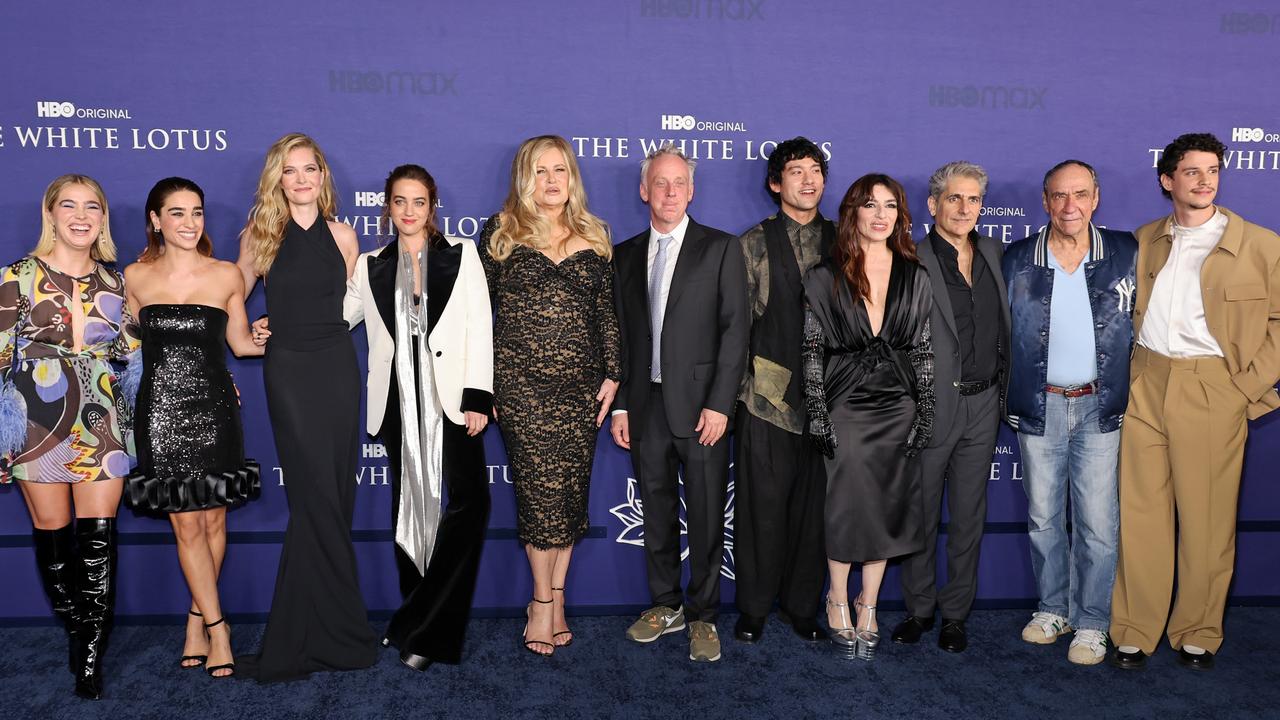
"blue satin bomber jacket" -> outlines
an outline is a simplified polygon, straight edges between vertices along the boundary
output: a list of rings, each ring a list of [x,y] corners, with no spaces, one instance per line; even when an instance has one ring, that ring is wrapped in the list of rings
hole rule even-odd
[[[1054,273],[1048,259],[1048,228],[1039,233],[1013,243],[1005,251],[1002,264],[1011,311],[1011,370],[1007,376],[1005,419],[1019,432],[1031,435],[1043,435],[1045,426],[1045,391],[1049,344],[1050,312]],[[1136,290],[1136,263],[1138,244],[1132,233],[1099,228],[1091,224],[1091,259],[1083,266],[1092,313],[1097,361],[1096,393],[1099,404],[1100,433],[1118,430],[1122,422],[1129,394],[1129,367],[1133,341],[1132,313]]]

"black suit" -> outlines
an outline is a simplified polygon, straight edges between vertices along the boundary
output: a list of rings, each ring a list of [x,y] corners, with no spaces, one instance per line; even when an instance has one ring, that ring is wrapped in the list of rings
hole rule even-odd
[[[976,248],[988,268],[982,281],[989,277],[996,285],[999,329],[997,334],[998,378],[994,385],[974,395],[961,395],[958,385],[962,378],[962,355],[953,306],[939,258],[928,236],[916,246],[920,261],[931,277],[934,300],[930,318],[934,356],[935,403],[932,439],[920,456],[923,497],[924,550],[903,560],[901,576],[905,603],[909,614],[930,619],[937,608],[945,619],[964,620],[969,614],[976,592],[979,553],[986,519],[986,492],[1001,411],[1000,392],[1008,372],[1010,320],[1005,283],[1001,272],[1002,242],[972,233]],[[944,486],[947,492],[949,516],[947,547],[948,583],[939,591],[936,580],[936,548]]]
[[[615,247],[617,309],[625,348],[623,379],[615,400],[614,411],[628,411],[633,465],[641,489],[649,586],[654,604],[675,608],[685,605],[687,619],[715,622],[719,604],[719,572],[723,550],[724,512],[729,460],[728,433],[711,447],[699,445],[696,428],[703,407],[731,417],[738,389],[745,368],[750,318],[746,301],[745,268],[741,250],[730,234],[699,225],[690,218],[675,264],[662,324],[661,351],[661,383],[651,383],[652,343],[648,294],[650,233],[649,229]],[[681,565],[678,468],[683,467],[691,576],[686,598],[680,587]]]

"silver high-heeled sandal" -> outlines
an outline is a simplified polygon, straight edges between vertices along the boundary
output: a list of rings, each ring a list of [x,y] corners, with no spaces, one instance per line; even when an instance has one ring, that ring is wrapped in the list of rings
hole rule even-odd
[[[859,600],[854,601],[855,614],[861,608],[869,611],[865,627],[857,630],[855,636],[855,657],[865,661],[873,661],[880,639],[879,632],[870,629],[875,617],[876,606],[865,605]]]
[[[841,622],[841,627],[832,626],[828,621],[829,628],[828,636],[837,654],[846,659],[852,659],[856,656],[857,642],[856,633],[849,612],[849,604],[833,601],[828,594],[826,601],[829,616],[829,610],[833,605],[838,611]]]

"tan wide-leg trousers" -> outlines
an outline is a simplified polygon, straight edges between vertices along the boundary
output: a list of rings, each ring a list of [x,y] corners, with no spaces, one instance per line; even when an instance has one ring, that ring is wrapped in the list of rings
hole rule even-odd
[[[1137,346],[1130,370],[1131,390],[1121,438],[1119,490],[1120,502],[1120,541],[1118,570],[1113,594],[1111,635],[1113,644],[1135,646],[1148,654],[1154,653],[1168,617],[1168,637],[1173,649],[1188,643],[1216,653],[1223,640],[1222,619],[1234,563],[1237,508],[1243,455],[1247,433],[1247,399],[1232,383],[1225,361],[1219,357],[1172,359]],[[1171,614],[1167,614],[1174,583],[1175,557],[1178,588]]]

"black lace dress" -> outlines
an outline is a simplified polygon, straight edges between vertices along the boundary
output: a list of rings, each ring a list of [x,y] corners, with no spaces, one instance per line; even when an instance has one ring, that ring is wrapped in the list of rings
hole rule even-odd
[[[805,275],[806,311],[804,356],[807,406],[814,436],[835,438],[834,456],[826,460],[828,483],[825,510],[825,538],[827,557],[842,562],[862,562],[891,558],[915,552],[923,548],[922,517],[923,502],[919,464],[914,456],[929,441],[933,408],[932,349],[928,330],[932,299],[928,273],[918,264],[895,255],[888,286],[884,319],[879,335],[873,335],[864,302],[854,301],[849,285],[830,259],[815,267]]]
[[[260,491],[259,464],[245,459],[240,410],[233,382],[225,360],[226,312],[219,308],[195,304],[154,304],[143,307],[139,314],[142,343],[143,373],[136,403],[135,426],[139,466],[126,480],[125,503],[137,510],[169,513],[208,509],[243,502],[257,497]]]
[[[570,546],[588,531],[587,499],[598,430],[594,422],[599,407],[595,399],[604,379],[620,379],[621,361],[619,329],[614,307],[611,262],[588,249],[573,254],[557,264],[535,249],[519,245],[501,264],[488,253],[489,239],[497,226],[495,217],[484,227],[479,250],[496,312],[494,331],[494,389],[498,420],[512,471],[517,505],[518,540],[540,549]]]

